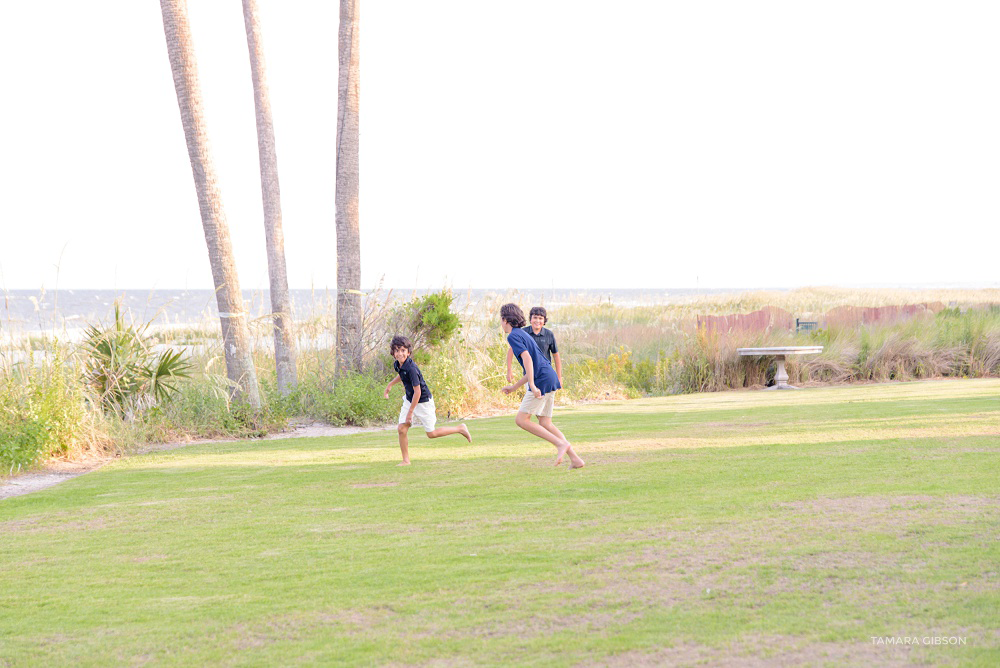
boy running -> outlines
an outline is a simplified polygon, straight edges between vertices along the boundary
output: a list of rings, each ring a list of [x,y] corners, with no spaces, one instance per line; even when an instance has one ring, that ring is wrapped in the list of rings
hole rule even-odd
[[[412,342],[405,336],[395,336],[390,343],[390,351],[395,360],[393,367],[398,374],[386,387],[384,397],[388,399],[391,388],[398,383],[403,382],[405,395],[399,416],[397,429],[402,458],[401,466],[410,465],[408,453],[408,429],[414,424],[418,424],[424,428],[428,438],[435,438],[460,433],[471,443],[471,435],[465,424],[455,427],[444,427],[435,429],[436,420],[435,407],[430,390],[412,357]]]
[[[561,360],[554,335],[551,330],[544,327],[547,322],[547,313],[545,307],[538,306],[530,308],[529,317],[529,325],[523,328],[533,339],[547,361],[554,366],[557,377],[561,385],[562,379],[562,369]],[[507,371],[507,382],[511,383],[513,379],[512,371],[513,351],[508,349],[506,365]]]
[[[556,466],[561,464],[564,455],[569,455],[573,469],[581,468],[586,464],[575,452],[567,439],[551,420],[554,405],[555,393],[561,386],[559,379],[554,371],[530,336],[522,329],[525,325],[523,312],[516,304],[510,303],[501,307],[500,313],[501,325],[513,354],[521,364],[524,374],[519,382],[504,387],[503,392],[510,394],[526,384],[528,389],[520,406],[516,419],[516,425],[532,434],[550,442],[557,448]],[[532,415],[539,417],[537,426],[531,420]]]

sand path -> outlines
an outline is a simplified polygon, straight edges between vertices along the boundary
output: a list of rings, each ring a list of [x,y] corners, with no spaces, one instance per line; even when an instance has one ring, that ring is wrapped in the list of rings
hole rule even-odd
[[[45,464],[41,470],[23,473],[8,477],[0,477],[0,500],[26,494],[53,486],[59,483],[96,470],[117,457],[111,456],[73,461],[62,461],[54,460]],[[266,436],[263,440],[274,440],[292,438],[327,437],[348,435],[357,433],[395,429],[394,424],[387,427],[337,427],[321,423],[312,422],[291,425],[288,430]],[[201,440],[182,441],[148,445],[132,454],[143,454],[160,451],[171,450],[188,446],[237,441],[242,439],[207,439]]]

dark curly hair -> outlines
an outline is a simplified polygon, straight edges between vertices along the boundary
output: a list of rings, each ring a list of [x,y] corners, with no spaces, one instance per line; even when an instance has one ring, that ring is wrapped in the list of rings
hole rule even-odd
[[[501,318],[515,328],[520,328],[525,326],[525,318],[522,310],[515,303],[509,303],[502,306],[500,310],[500,314]]]
[[[547,324],[547,313],[545,308],[540,306],[536,306],[531,308],[529,314],[529,318],[538,315],[542,316],[544,320],[543,324]]]
[[[390,346],[390,354],[393,354],[399,348],[406,348],[411,355],[412,353],[413,345],[410,339],[404,336],[398,335],[393,337]]]

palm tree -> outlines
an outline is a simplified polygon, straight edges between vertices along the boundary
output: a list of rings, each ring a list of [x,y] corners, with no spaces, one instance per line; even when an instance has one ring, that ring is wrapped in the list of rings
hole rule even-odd
[[[359,370],[361,365],[359,337],[361,333],[360,246],[358,201],[359,179],[359,0],[340,0],[338,101],[336,177],[337,287],[337,370],[351,369]]]
[[[271,308],[273,315],[276,364],[278,391],[285,396],[297,385],[295,342],[284,251],[276,152],[258,12],[256,0],[243,0],[243,10],[250,60],[255,103],[264,216],[264,223],[269,273]]]
[[[196,65],[187,14],[186,0],[160,0],[168,53],[197,194],[218,305],[228,377],[232,384],[232,400],[247,403],[255,412],[260,409],[260,399],[251,352],[247,315],[244,309],[229,233],[214,168],[209,151]]]

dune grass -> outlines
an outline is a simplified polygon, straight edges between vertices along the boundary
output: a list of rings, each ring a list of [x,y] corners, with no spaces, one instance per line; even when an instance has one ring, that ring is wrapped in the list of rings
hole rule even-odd
[[[801,290],[690,296],[660,294],[619,304],[585,295],[549,305],[551,326],[558,337],[566,385],[561,398],[580,401],[754,388],[773,383],[773,360],[738,356],[736,348],[787,345],[823,345],[822,354],[789,361],[787,370],[795,385],[1000,376],[1000,290],[856,290],[805,288]],[[335,375],[335,308],[327,298],[312,306],[310,318],[297,322],[299,387],[289,398],[278,393],[273,352],[273,329],[260,294],[252,303],[251,340],[264,408],[257,415],[230,405],[218,322],[206,315],[200,323],[171,324],[168,312],[157,313],[165,323],[121,311],[125,327],[144,343],[127,349],[162,353],[164,346],[186,351],[193,366],[192,378],[177,382],[178,393],[170,400],[153,402],[142,391],[124,401],[124,411],[101,410],[102,383],[86,382],[85,371],[103,366],[80,342],[82,331],[65,327],[39,333],[17,329],[27,323],[7,323],[0,335],[0,475],[32,469],[51,457],[76,459],[90,453],[129,452],[148,444],[190,438],[249,437],[282,429],[290,419],[310,419],[335,424],[372,425],[393,420],[395,408],[382,399],[383,387],[393,375],[386,342],[396,333],[408,333],[406,296],[374,291],[366,298],[362,346],[366,362],[362,374],[349,377]],[[504,395],[506,346],[495,317],[502,303],[513,300],[525,307],[545,301],[543,295],[510,291],[488,294],[454,307],[462,326],[460,335],[440,347],[418,347],[415,358],[432,386],[438,410],[445,416],[483,415],[515,408],[518,399]],[[744,313],[767,306],[781,307],[798,316],[811,318],[838,306],[894,306],[929,302],[954,305],[949,309],[864,325],[827,324],[823,330],[796,332],[781,330],[698,328],[697,315]]]
[[[1000,488],[1000,380],[966,380],[813,389],[799,392],[749,392],[690,395],[560,408],[555,420],[589,464],[581,471],[551,468],[554,449],[517,430],[511,417],[473,421],[473,445],[459,438],[411,439],[412,467],[401,468],[393,430],[341,437],[205,445],[127,458],[49,490],[0,503],[0,666],[69,665],[640,665],[737,663],[755,657],[788,664],[870,665],[875,664],[996,665],[1000,660]],[[871,639],[883,637],[964,637],[963,645],[878,645]]]

